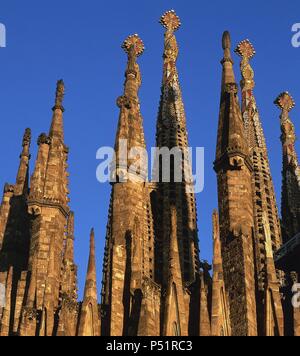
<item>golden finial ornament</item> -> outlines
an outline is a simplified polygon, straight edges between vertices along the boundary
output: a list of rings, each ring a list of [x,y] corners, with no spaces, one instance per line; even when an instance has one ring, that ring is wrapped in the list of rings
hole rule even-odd
[[[161,17],[160,22],[167,30],[174,32],[178,30],[180,28],[181,24],[180,18],[177,15],[174,9],[169,11],[165,12],[163,16]]]
[[[284,111],[290,112],[295,106],[296,105],[294,100],[292,96],[287,92],[282,92],[277,98],[274,103],[280,109]]]
[[[247,58],[249,60],[253,58],[255,56],[256,52],[252,43],[247,39],[240,42],[235,50],[235,54],[236,53],[241,57],[243,58]]]
[[[122,46],[122,47],[127,54],[129,54],[132,47],[134,47],[135,54],[137,57],[142,55],[145,49],[144,43],[143,42],[139,36],[138,34],[134,34],[127,37]]]

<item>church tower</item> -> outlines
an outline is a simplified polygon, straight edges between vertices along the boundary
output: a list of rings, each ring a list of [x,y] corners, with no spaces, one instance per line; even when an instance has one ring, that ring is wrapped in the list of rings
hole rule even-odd
[[[196,201],[191,176],[191,165],[188,150],[188,136],[185,111],[176,63],[179,55],[179,50],[175,34],[181,25],[180,19],[172,9],[161,16],[161,23],[165,29],[163,61],[163,76],[159,111],[157,123],[156,144],[157,148],[156,163],[154,171],[154,177],[157,182],[156,192],[152,195],[154,204],[157,208],[155,213],[156,251],[156,278],[161,287],[168,292],[166,298],[161,299],[164,305],[162,312],[162,320],[164,327],[161,334],[170,336],[171,321],[175,330],[180,330],[180,335],[200,335],[201,314],[204,321],[208,319],[207,303],[204,303],[207,298],[208,286],[201,285],[201,276],[200,269],[198,232],[197,223]],[[169,320],[169,298],[173,298],[173,307],[179,317]],[[176,261],[176,280],[172,279],[174,269],[170,269],[169,260]],[[168,149],[170,154],[168,161],[164,154]],[[171,256],[172,251],[178,251],[176,258]],[[175,249],[170,248],[176,239]],[[209,331],[202,329],[203,334],[209,333]],[[200,305],[201,292],[203,303]],[[169,169],[169,175],[165,173]],[[171,281],[173,286],[169,286]]]
[[[295,104],[294,100],[288,92],[285,92],[278,96],[275,103],[281,110],[281,115],[280,119],[282,135],[281,134],[281,139],[283,151],[283,173],[282,194],[282,216],[283,228],[284,242],[287,242],[299,233],[300,233],[300,168],[295,147],[296,137],[295,128],[289,116],[289,112],[294,108]]]
[[[252,179],[253,167],[250,157],[249,147],[246,139],[241,112],[238,99],[238,90],[233,69],[233,61],[231,55],[231,41],[229,33],[225,32],[223,36],[223,44],[224,56],[222,62],[223,69],[220,112],[215,169],[217,174],[220,222],[220,230],[225,287],[229,297],[231,329],[233,336],[257,336],[257,330],[254,263],[253,243],[254,235],[254,221],[252,187]]]
[[[120,113],[115,148],[116,154],[112,172],[112,189],[103,272],[102,305],[102,334],[114,336],[154,336],[160,334],[160,288],[154,281],[154,236],[150,198],[150,187],[147,182],[147,163],[143,154],[146,147],[143,128],[143,122],[138,94],[141,83],[141,75],[137,59],[144,51],[144,44],[137,34],[128,37],[123,44],[123,48],[127,54],[128,60],[125,76],[124,94],[117,101]]]
[[[282,188],[282,227],[284,243],[283,247],[277,252],[277,263],[278,267],[285,272],[285,278],[282,290],[284,297],[285,335],[290,336],[300,336],[300,309],[293,306],[291,301],[294,296],[294,286],[299,283],[300,270],[299,263],[299,251],[300,247],[299,243],[300,231],[300,168],[298,158],[295,147],[296,138],[295,127],[289,115],[290,111],[294,108],[295,103],[292,97],[287,91],[278,96],[275,103],[281,111],[280,122],[282,135],[281,138],[283,153]]]
[[[28,302],[23,310],[20,330],[22,334],[51,336],[55,333],[56,323],[56,315],[58,311],[60,292],[61,269],[62,259],[65,244],[66,228],[70,214],[68,193],[68,180],[67,165],[68,149],[64,142],[63,115],[64,110],[63,106],[64,86],[63,81],[58,81],[57,86],[55,103],[49,135],[43,134],[38,139],[39,148],[34,172],[31,179],[30,193],[28,199],[28,210],[31,217],[31,240],[29,262],[29,292],[27,296]]]
[[[275,252],[281,247],[282,243],[280,223],[273,182],[270,167],[266,142],[254,93],[255,82],[254,81],[254,72],[249,62],[254,56],[256,52],[253,46],[249,40],[244,40],[236,47],[236,53],[242,58],[241,63],[241,71],[242,79],[241,83],[242,93],[242,113],[246,138],[250,151],[250,156],[253,168],[252,177],[252,182],[254,213],[254,229],[255,237],[254,241],[256,266],[257,310],[259,335],[265,335],[269,333],[266,330],[277,335],[283,335],[283,315],[279,290],[279,283],[275,269],[272,277],[268,271],[268,262]],[[265,326],[268,318],[264,313],[268,310],[275,314],[273,317],[275,321],[272,328]],[[270,232],[272,252],[267,258],[267,236],[266,231]],[[266,299],[267,289],[274,284],[277,279],[277,284],[271,292],[273,296],[271,299]],[[266,304],[268,300],[272,303],[267,310]],[[270,263],[274,265],[274,260]]]

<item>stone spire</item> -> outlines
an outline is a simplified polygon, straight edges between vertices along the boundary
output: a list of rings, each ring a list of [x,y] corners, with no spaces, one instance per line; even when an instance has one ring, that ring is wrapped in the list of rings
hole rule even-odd
[[[63,80],[59,80],[58,79],[57,84],[55,99],[55,104],[52,110],[54,114],[53,117],[50,130],[50,137],[58,137],[62,139],[62,141],[64,136],[63,127],[63,121],[62,114],[64,111],[63,102],[65,91],[65,85]]]
[[[25,131],[22,144],[23,148],[22,152],[20,156],[20,165],[18,170],[16,182],[15,187],[15,196],[19,196],[23,194],[27,196],[28,192],[29,170],[30,151],[31,137],[31,131],[28,127]]]
[[[229,32],[225,31],[223,35],[222,44],[224,52],[224,56],[221,62],[223,69],[222,80],[221,103],[217,148],[216,164],[222,163],[223,160],[228,160],[228,164],[234,167],[241,167],[245,164],[251,167],[249,159],[249,149],[246,141],[242,118],[238,98],[238,87],[236,83],[233,68],[233,61],[231,55],[231,40]]]
[[[264,319],[262,316],[266,310],[264,307],[267,284],[266,267],[267,260],[265,247],[266,245],[264,230],[266,228],[270,231],[273,251],[277,251],[282,246],[282,241],[280,223],[275,193],[268,156],[266,142],[254,94],[254,89],[255,85],[254,78],[254,72],[249,62],[254,56],[256,52],[253,46],[249,40],[245,40],[240,42],[236,49],[236,53],[242,58],[241,63],[241,69],[242,79],[241,83],[242,91],[242,112],[246,138],[250,149],[250,156],[253,167],[252,179],[254,211],[255,233],[255,245],[257,285],[258,285],[257,298],[259,333],[264,335]],[[272,292],[280,298],[278,294],[279,281],[277,281],[277,286]],[[265,221],[266,227],[263,221],[263,212],[269,211]],[[272,279],[277,280],[276,272]]]
[[[100,332],[101,328],[100,322],[98,305],[97,286],[96,268],[95,253],[95,238],[94,229],[92,229],[90,236],[90,250],[86,281],[84,294],[84,298],[81,309],[80,313],[79,332],[79,336],[100,336]]]
[[[252,189],[252,166],[249,154],[249,148],[246,140],[240,107],[238,100],[238,87],[234,80],[233,67],[230,51],[231,45],[229,32],[225,32],[222,41],[224,53],[222,63],[223,69],[221,99],[215,168],[218,180],[219,213],[220,217],[220,230],[225,287],[229,297],[230,313],[230,320],[232,331],[232,335],[257,336],[257,328],[254,265],[253,233],[254,223]],[[245,301],[241,307],[240,298]]]
[[[250,150],[254,150],[255,148],[259,148],[267,152],[265,138],[255,98],[253,91],[255,86],[254,77],[254,72],[251,66],[250,61],[256,54],[255,50],[252,44],[249,40],[245,40],[240,42],[235,51],[242,59],[240,65],[242,78],[241,82],[242,94],[242,112],[246,135]]]
[[[42,324],[40,330],[36,331],[43,335],[51,335],[57,327],[57,319],[54,320],[49,313],[58,312],[60,305],[60,288],[61,275],[63,268],[63,259],[65,247],[66,229],[70,212],[68,204],[68,177],[67,168],[68,150],[64,143],[63,124],[63,110],[62,103],[64,91],[64,85],[62,81],[58,81],[56,90],[55,105],[53,109],[53,115],[49,135],[44,134],[40,135],[38,142],[39,148],[35,167],[31,182],[31,187],[28,202],[28,211],[32,218],[31,228],[34,233],[31,239],[29,266],[30,271],[35,265],[36,271],[35,293],[36,297],[36,311],[42,315]],[[29,279],[27,285],[32,284]]]
[[[229,32],[225,31],[223,34],[222,42],[222,46],[224,51],[224,56],[221,62],[223,66],[222,88],[222,92],[226,92],[226,85],[229,84],[236,83],[233,67],[234,62],[232,58],[231,51],[232,44],[231,43],[231,37]]]
[[[49,153],[49,149],[51,141],[50,137],[47,134],[43,133],[39,136],[37,143],[38,145],[38,153],[35,166],[33,173],[31,177],[30,188],[30,192],[29,199],[34,201],[43,199],[44,195],[44,187],[45,179],[47,168],[47,162]]]
[[[13,279],[12,294],[16,293],[17,285],[21,272],[27,269],[28,263],[29,246],[30,242],[29,224],[27,210],[28,185],[29,167],[30,153],[31,133],[31,129],[26,129],[23,137],[22,146],[22,151],[20,157],[20,162],[16,178],[16,182],[14,185],[6,184],[4,190],[3,200],[0,206],[0,272],[9,272],[10,267],[13,267]],[[11,313],[15,313],[15,305],[13,300]],[[10,329],[9,333],[13,332]]]
[[[90,239],[90,247],[89,260],[87,273],[85,289],[84,295],[84,299],[92,298],[96,300],[97,300],[97,283],[96,272],[95,251],[95,238],[94,229],[91,230]]]
[[[144,51],[144,45],[138,35],[128,36],[122,46],[128,56],[125,78],[124,93],[117,101],[120,111],[116,142],[116,163],[112,173],[113,181],[106,240],[106,247],[103,268],[102,313],[102,334],[112,336],[159,335],[160,329],[159,319],[160,311],[160,288],[154,281],[154,232],[150,196],[151,188],[147,181],[147,165],[142,154],[138,162],[127,154],[132,148],[137,152],[146,148],[142,118],[138,93],[141,83],[141,75],[137,59]],[[130,169],[133,164],[139,169],[134,171]],[[150,306],[155,304],[155,313]]]
[[[130,158],[128,154],[132,148],[136,149],[139,148],[146,149],[143,127],[143,119],[140,110],[140,103],[138,93],[142,82],[140,69],[136,59],[143,54],[145,48],[143,42],[137,34],[128,37],[124,42],[122,47],[127,54],[128,60],[125,75],[124,94],[117,99],[117,104],[120,109],[120,114],[115,146],[116,156],[116,171],[113,171],[112,178],[116,181],[135,180],[138,178],[135,172],[131,172],[129,168],[136,163],[136,160]],[[141,180],[145,182],[147,179],[147,165],[142,156],[139,166]]]
[[[51,144],[49,150],[47,173],[45,181],[44,192],[45,197],[60,205],[61,208],[65,210],[66,214],[68,214],[69,210],[67,206],[69,201],[68,194],[68,182],[67,163],[69,150],[64,143],[63,115],[64,109],[62,105],[65,89],[64,82],[60,79],[57,83],[56,95],[55,100],[55,105],[53,109],[53,114],[51,126],[49,133],[49,136],[51,140]],[[59,179],[52,180],[57,175]]]
[[[175,33],[181,26],[181,22],[175,10],[165,12],[159,21],[165,27],[163,61],[163,74],[159,109],[156,133],[156,144],[158,151],[154,172],[155,179],[158,183],[155,195],[158,202],[157,210],[155,218],[157,230],[156,264],[156,278],[162,284],[163,288],[167,288],[166,283],[168,279],[168,266],[169,246],[166,242],[170,236],[172,216],[172,209],[176,208],[177,223],[177,234],[179,254],[179,273],[182,279],[181,284],[188,286],[193,291],[187,298],[191,298],[199,308],[200,299],[200,272],[199,249],[196,207],[196,200],[190,176],[192,169],[187,149],[189,145],[185,111],[179,77],[176,64],[178,59],[179,51]],[[189,333],[193,335],[199,335],[199,314],[193,314],[187,322],[190,327]],[[174,160],[162,162],[160,153],[166,148],[176,152]],[[166,182],[163,178],[166,170],[170,170],[170,180]],[[184,305],[180,305],[179,308],[185,308],[179,312],[189,315]],[[180,173],[182,179],[179,183],[176,178],[176,173]],[[175,161],[178,157],[183,158],[184,164]]]
[[[61,79],[57,83],[55,101],[55,105],[53,108],[53,115],[49,135],[42,133],[38,140],[39,149],[34,172],[32,176],[29,200],[29,207],[31,212],[36,208],[35,201],[43,201],[48,204],[48,203],[57,205],[64,213],[67,216],[69,212],[68,204],[69,200],[68,195],[68,178],[67,167],[68,153],[69,151],[64,142],[63,114],[64,110],[62,104],[64,93],[64,83]]]
[[[282,195],[282,216],[284,243],[291,239],[300,232],[300,167],[295,147],[296,137],[295,128],[289,116],[289,112],[294,108],[295,103],[291,95],[287,92],[286,92],[279,95],[275,102],[281,111],[281,130],[282,132],[281,139],[283,150],[283,172]]]

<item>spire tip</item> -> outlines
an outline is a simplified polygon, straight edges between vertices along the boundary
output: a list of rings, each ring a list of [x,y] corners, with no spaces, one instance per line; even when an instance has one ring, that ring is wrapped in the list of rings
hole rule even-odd
[[[282,93],[277,97],[277,98],[274,103],[279,109],[288,111],[289,112],[294,108],[296,104],[292,96],[287,91]]]
[[[252,43],[251,43],[249,39],[247,39],[240,42],[235,50],[235,54],[236,52],[240,57],[245,58],[251,59],[255,56],[256,52],[254,47]]]
[[[30,128],[26,128],[24,133],[23,140],[23,144],[22,142],[23,147],[26,146],[30,145],[31,141],[31,130]]]
[[[61,79],[57,81],[56,94],[55,104],[54,109],[60,109],[64,111],[63,106],[63,102],[65,91],[65,85],[63,80]]]
[[[135,52],[136,56],[141,56],[143,53],[145,49],[144,43],[143,42],[141,38],[140,38],[138,34],[134,34],[127,37],[125,41],[123,43],[122,47],[127,54],[129,54],[131,48],[134,47]]]
[[[226,31],[223,33],[222,44],[224,50],[229,49],[231,49],[231,37],[229,31]]]
[[[165,12],[159,21],[165,29],[170,30],[174,32],[178,30],[181,26],[181,22],[179,16],[178,17],[175,11],[176,10],[170,10],[166,12]]]

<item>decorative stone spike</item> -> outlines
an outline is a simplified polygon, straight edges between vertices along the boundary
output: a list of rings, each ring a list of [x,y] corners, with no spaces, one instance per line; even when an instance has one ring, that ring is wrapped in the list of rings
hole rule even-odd
[[[170,11],[165,12],[163,16],[161,17],[160,22],[167,30],[170,30],[174,32],[178,30],[180,28],[181,24],[180,19],[176,14],[174,10],[170,10]]]
[[[128,36],[124,42],[122,46],[125,52],[129,54],[131,47],[134,46],[136,56],[141,56],[143,53],[145,49],[145,48],[144,44],[142,40],[138,35],[139,34],[133,34],[135,35]]]
[[[252,44],[248,39],[245,40],[240,42],[235,50],[235,54],[236,52],[240,57],[245,58],[251,59],[255,56],[256,52],[253,45]]]
[[[296,106],[295,102],[292,96],[287,92],[284,92],[280,94],[275,101],[274,104],[278,106],[279,109],[288,111],[289,112]]]
[[[226,30],[223,34],[222,43],[224,51],[226,49],[231,49],[231,37],[229,32],[227,31]]]

